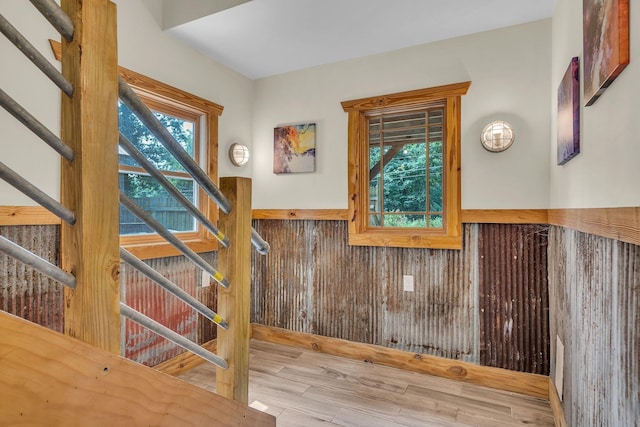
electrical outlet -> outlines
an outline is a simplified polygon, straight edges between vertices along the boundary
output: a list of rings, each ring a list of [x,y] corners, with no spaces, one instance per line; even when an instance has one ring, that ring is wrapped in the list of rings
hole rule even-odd
[[[210,274],[203,270],[202,271],[202,281],[201,286],[204,287],[209,287],[211,283],[211,278]]]
[[[410,275],[404,275],[403,278],[403,287],[405,292],[414,292],[414,276]]]
[[[559,336],[557,334],[556,347],[556,360],[555,381],[555,385],[560,399],[562,402],[563,394],[563,388],[564,366],[564,346]]]

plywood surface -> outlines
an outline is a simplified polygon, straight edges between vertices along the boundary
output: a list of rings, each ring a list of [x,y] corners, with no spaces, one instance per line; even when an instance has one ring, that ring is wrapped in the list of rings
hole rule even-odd
[[[186,383],[168,375],[153,370],[0,311],[0,425],[15,426],[184,426],[219,425],[224,426],[275,426],[274,420],[269,416]]]

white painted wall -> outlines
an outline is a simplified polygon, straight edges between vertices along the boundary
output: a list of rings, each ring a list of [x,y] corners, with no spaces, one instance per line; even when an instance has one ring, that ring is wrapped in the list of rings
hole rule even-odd
[[[563,166],[557,166],[556,142],[557,138],[557,88],[573,56],[580,56],[580,78],[582,83],[583,69],[582,32],[582,0],[559,0],[552,20],[551,107],[550,184],[550,208],[615,207],[640,206],[640,192],[638,188],[640,181],[640,122],[639,118],[640,100],[640,34],[637,30],[640,25],[640,8],[630,7],[630,51],[631,62],[622,73],[592,106],[584,107],[583,91],[581,86],[580,135],[581,153]]]
[[[243,76],[205,57],[161,31],[158,23],[140,0],[118,0],[117,4],[118,10],[118,37],[119,63],[123,66],[217,103],[224,106],[219,128],[219,176],[236,175],[247,176],[251,174],[250,164],[242,168],[233,168],[226,155],[228,147],[235,138],[251,146],[251,110],[252,82]],[[0,68],[0,80],[3,89],[19,102],[55,133],[59,135],[60,109],[60,91],[12,45],[4,37],[0,37],[0,54],[3,59]],[[59,156],[5,111],[0,108],[0,126],[3,130],[0,139],[1,160],[54,198],[59,199]],[[53,63],[57,65],[48,45],[48,39],[59,40],[60,36],[29,2],[23,1],[0,2],[0,12],[7,18]],[[0,185],[0,205],[34,205],[36,204],[2,181]]]
[[[468,94],[463,97],[462,124],[462,208],[546,208],[548,204],[549,173],[550,83],[551,21],[546,20],[458,38],[281,75],[255,81],[253,104],[253,208],[347,208],[347,115],[340,106],[340,101],[472,80]],[[317,122],[317,155],[316,172],[309,174],[276,175],[272,173],[273,149],[273,128],[279,125],[302,122]],[[516,143],[507,151],[497,155],[486,151],[479,144],[479,134],[484,124],[495,119],[505,119],[513,124],[517,133]]]

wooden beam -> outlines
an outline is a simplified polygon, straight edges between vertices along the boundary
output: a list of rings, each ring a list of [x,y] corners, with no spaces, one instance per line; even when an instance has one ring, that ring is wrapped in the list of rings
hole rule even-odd
[[[549,224],[574,229],[583,232],[638,245],[640,245],[640,207],[625,207],[621,208],[602,208],[580,209],[552,209],[548,211],[548,218]]]
[[[218,355],[226,360],[229,366],[227,370],[218,367],[216,375],[216,390],[219,395],[248,405],[248,382],[249,358],[251,272],[251,180],[247,178],[229,177],[221,179],[221,191],[229,200],[233,208],[230,214],[221,216],[219,223],[221,229],[230,239],[230,247],[219,250],[218,269],[228,280],[230,284],[227,289],[220,286],[218,290],[218,312],[229,325],[227,330],[218,327]]]
[[[119,271],[120,262],[118,236],[119,232],[118,169],[117,144],[118,140],[116,10],[115,4],[106,0],[62,0],[62,7],[74,23],[74,38],[72,42],[62,41],[62,68],[64,76],[75,86],[72,98],[62,95],[62,140],[74,150],[74,159],[71,163],[63,159],[61,171],[61,203],[75,213],[77,220],[73,227],[63,222],[61,232],[62,267],[76,276],[77,286],[75,290],[65,288],[65,333],[97,347],[116,354],[120,354]]]
[[[194,354],[186,350],[185,352],[173,358],[153,367],[158,371],[173,376],[178,376],[206,362],[205,360]],[[203,348],[213,353],[217,353],[217,341],[214,339],[202,345]]]
[[[390,147],[388,151],[384,154],[383,158],[376,163],[369,171],[368,180],[369,182],[373,179],[380,173],[381,165],[382,164],[386,165],[404,148],[405,144],[397,145]]]
[[[101,426],[201,426],[207,425],[226,426],[274,426],[276,418],[154,370],[3,312],[0,312],[0,418],[2,425]]]
[[[397,368],[479,385],[541,398],[548,399],[549,388],[547,376],[517,372],[503,369],[476,365],[470,363],[403,351],[374,345],[351,342],[346,340],[290,331],[283,329],[256,324],[252,324],[252,337],[256,339],[286,345],[311,349],[323,353]]]
[[[0,206],[0,226],[31,225],[60,225],[62,220],[50,212],[46,209],[40,206]]]
[[[554,419],[555,427],[568,427],[565,419],[561,401],[558,392],[552,379],[549,377],[549,399]]]
[[[462,223],[490,223],[513,224],[548,224],[547,209],[462,209]]]
[[[252,218],[255,219],[278,220],[348,220],[348,209],[254,209],[252,212]]]

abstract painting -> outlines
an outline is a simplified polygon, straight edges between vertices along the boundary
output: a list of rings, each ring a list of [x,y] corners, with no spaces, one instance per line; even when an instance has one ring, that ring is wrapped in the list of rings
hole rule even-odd
[[[316,126],[314,122],[310,124],[290,125],[274,128],[274,160],[273,165],[275,174],[311,172],[315,172],[315,142]]]
[[[580,124],[579,115],[580,111],[579,98],[579,62],[578,57],[573,57],[558,88],[558,107],[557,130],[557,161],[558,165],[562,165],[566,163],[580,152]]]
[[[629,62],[629,0],[583,0],[583,42],[584,64],[584,94],[586,106],[592,105],[604,91],[615,79],[619,75]]]

